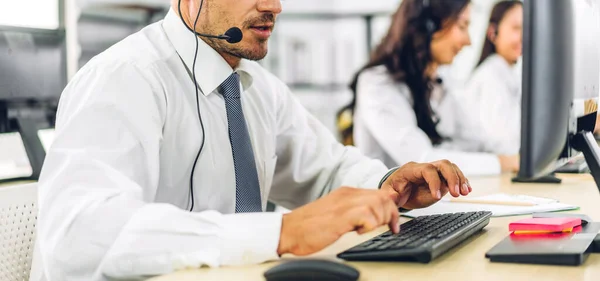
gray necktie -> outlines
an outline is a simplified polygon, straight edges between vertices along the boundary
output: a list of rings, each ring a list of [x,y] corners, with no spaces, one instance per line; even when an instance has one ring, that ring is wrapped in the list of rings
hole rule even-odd
[[[240,90],[239,75],[234,72],[230,77],[221,84],[221,92],[224,97],[228,121],[229,137],[232,149],[234,164],[236,184],[236,200],[235,213],[262,212],[261,195],[253,150],[242,107],[240,96]]]

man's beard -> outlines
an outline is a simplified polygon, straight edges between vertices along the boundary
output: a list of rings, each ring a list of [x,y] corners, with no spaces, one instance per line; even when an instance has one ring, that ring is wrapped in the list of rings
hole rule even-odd
[[[223,40],[216,39],[212,38],[207,38],[207,44],[218,52],[227,54],[235,57],[254,61],[258,61],[263,59],[267,54],[268,49],[266,47],[262,47],[263,44],[267,44],[267,40],[262,40],[257,43],[261,45],[261,47],[254,48],[250,49],[244,49],[240,47],[235,44],[231,44]]]

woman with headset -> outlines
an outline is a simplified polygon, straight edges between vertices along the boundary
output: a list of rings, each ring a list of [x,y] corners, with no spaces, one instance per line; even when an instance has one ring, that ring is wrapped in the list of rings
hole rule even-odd
[[[477,145],[472,143],[473,138],[469,133],[470,126],[453,96],[445,92],[436,74],[438,66],[450,64],[462,48],[469,45],[470,0],[404,0],[392,18],[391,27],[381,43],[376,49],[367,65],[359,71],[351,86],[354,93],[354,101],[340,112],[338,121],[343,139],[346,144],[353,144],[369,156],[380,159],[390,167],[404,164],[412,161],[419,162],[429,161],[433,159],[448,159],[460,166],[465,174],[474,175],[495,175],[504,171],[513,172],[518,169],[518,156],[498,156],[493,154],[477,152]]]
[[[522,54],[523,4],[518,0],[506,0],[496,4],[491,13],[482,52],[478,63],[466,87],[461,105],[475,123],[476,136],[480,138],[478,142],[482,144],[482,150],[497,153],[515,154],[519,152],[520,145],[521,111],[521,77],[518,70],[515,66]]]

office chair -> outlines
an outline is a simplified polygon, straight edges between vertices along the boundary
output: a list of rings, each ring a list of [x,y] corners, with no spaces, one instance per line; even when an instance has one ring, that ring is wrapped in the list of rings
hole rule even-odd
[[[0,280],[5,281],[20,281],[29,280],[31,266],[35,240],[37,216],[38,211],[37,202],[37,184],[29,184],[10,187],[0,187]]]

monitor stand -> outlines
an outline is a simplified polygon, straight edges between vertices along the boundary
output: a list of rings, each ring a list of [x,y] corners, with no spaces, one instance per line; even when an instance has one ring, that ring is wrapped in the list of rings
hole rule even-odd
[[[38,134],[38,130],[47,128],[48,124],[44,120],[24,116],[20,116],[15,118],[18,128],[18,130],[21,135],[22,139],[32,170],[32,174],[31,179],[35,180],[39,179],[46,153]]]
[[[40,139],[38,132],[43,129],[51,128],[53,124],[48,118],[49,108],[44,106],[36,106],[25,103],[19,104],[0,104],[3,109],[3,113],[8,122],[0,127],[0,132],[19,132],[32,170],[32,175],[27,178],[20,178],[12,180],[38,180],[40,175],[46,154],[44,147]]]
[[[583,152],[586,161],[596,184],[600,191],[600,148],[594,134],[590,132],[585,132],[583,131],[573,136],[572,140],[572,144],[573,148],[579,151]],[[595,239],[592,245],[592,252],[596,253],[600,253],[600,234],[598,234]]]
[[[585,160],[592,175],[600,191],[600,149],[597,141],[592,133],[587,131],[581,131],[578,133],[570,136],[570,146],[574,149],[583,153]],[[524,179],[516,177],[512,179],[513,182],[520,183],[561,183],[561,179],[554,176],[554,173],[543,177],[532,179]]]
[[[533,179],[516,177],[512,179],[512,182],[517,183],[546,183],[555,184],[559,184],[563,181],[555,176],[553,175],[555,174],[551,174],[545,176]]]
[[[588,165],[591,174],[597,186],[600,191],[600,149],[596,140],[594,136],[591,132],[582,131],[572,136],[571,141],[571,146],[575,149],[583,153],[585,159]]]

